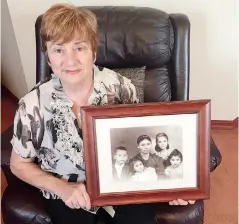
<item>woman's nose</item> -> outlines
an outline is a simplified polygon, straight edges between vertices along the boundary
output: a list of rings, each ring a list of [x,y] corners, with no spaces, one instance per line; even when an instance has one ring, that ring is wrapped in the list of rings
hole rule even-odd
[[[77,56],[74,51],[70,51],[66,53],[65,58],[65,64],[69,66],[74,66],[77,62]]]

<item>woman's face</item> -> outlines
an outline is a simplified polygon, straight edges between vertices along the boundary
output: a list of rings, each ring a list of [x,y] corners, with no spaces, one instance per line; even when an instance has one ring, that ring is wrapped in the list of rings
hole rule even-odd
[[[137,172],[143,172],[144,168],[144,166],[142,162],[138,160],[138,162],[137,160],[134,164],[134,170]]]
[[[92,79],[93,70],[94,58],[90,42],[89,41],[85,41],[80,38],[75,36],[72,41],[67,43],[53,42],[51,41],[47,42],[47,52],[49,60],[49,65],[51,66],[53,73],[60,78],[63,83],[70,84],[78,84],[88,79]]]
[[[157,138],[157,143],[160,148],[164,150],[165,149],[167,148],[168,142],[167,138],[163,136]]]
[[[151,149],[152,145],[151,141],[147,140],[149,139],[145,139],[139,143],[138,147],[141,153],[145,154],[149,154]]]

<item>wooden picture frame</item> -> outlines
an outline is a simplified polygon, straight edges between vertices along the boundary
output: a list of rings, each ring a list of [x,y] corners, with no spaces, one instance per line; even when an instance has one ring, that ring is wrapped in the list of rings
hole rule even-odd
[[[99,206],[129,204],[148,203],[167,201],[178,199],[190,200],[209,199],[210,189],[210,183],[209,179],[210,169],[210,100],[190,100],[188,101],[165,102],[134,104],[93,106],[86,106],[81,108],[83,131],[84,150],[86,166],[86,183],[87,191],[91,199],[92,206]],[[126,176],[130,178],[126,180],[117,180],[118,169],[118,165],[125,161],[125,159],[121,160],[119,156],[125,156],[124,148],[118,149],[114,151],[119,146],[127,148],[127,166],[129,171]],[[158,161],[162,161],[165,166],[161,173],[157,174],[158,180],[150,179],[154,172],[160,170]],[[151,143],[147,139],[142,141],[137,146],[137,137],[143,135],[150,136]],[[134,161],[140,157],[148,155],[148,165],[142,161]],[[168,140],[163,136],[156,138],[157,132],[163,132],[167,134]],[[167,143],[167,147],[171,144],[172,149],[166,149],[163,141]],[[156,143],[161,146],[163,150],[159,152]],[[150,148],[150,156],[148,153],[147,144],[151,144]],[[174,152],[174,156],[166,153]],[[177,148],[180,152],[177,157],[177,152]]]

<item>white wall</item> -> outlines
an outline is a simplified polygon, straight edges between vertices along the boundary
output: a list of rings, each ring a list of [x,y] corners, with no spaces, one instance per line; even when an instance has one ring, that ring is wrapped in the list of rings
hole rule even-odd
[[[1,31],[1,81],[15,96],[19,98],[25,95],[27,91],[27,87],[24,74],[20,56],[13,28],[11,19],[7,5],[6,0],[2,0],[1,9],[2,18],[1,19],[2,24]]]
[[[193,0],[163,0],[159,1],[151,0],[120,0],[104,0],[100,1],[96,0],[85,1],[81,0],[64,1],[58,0],[7,0],[19,49],[20,54],[28,88],[29,91],[35,83],[35,47],[34,24],[38,15],[42,13],[53,3],[66,2],[70,2],[79,5],[122,5],[147,6],[162,9],[169,13],[178,12],[184,13],[189,16],[191,23],[191,80],[190,99],[210,98],[212,101],[212,119],[217,120],[232,120],[238,116],[237,108],[238,102],[238,87],[237,46],[237,41],[238,37],[237,28],[237,0],[232,0],[228,1],[224,0]]]

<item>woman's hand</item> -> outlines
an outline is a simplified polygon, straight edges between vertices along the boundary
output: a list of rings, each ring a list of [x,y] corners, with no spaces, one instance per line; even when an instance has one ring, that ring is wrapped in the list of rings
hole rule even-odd
[[[64,201],[67,206],[73,209],[86,208],[84,209],[90,210],[91,207],[90,200],[88,193],[86,191],[85,185],[82,183],[71,183],[67,182],[65,187],[61,195],[61,199]]]
[[[195,202],[195,200],[190,200],[186,201],[181,199],[177,199],[177,200],[170,201],[169,204],[172,205],[183,205],[194,204]]]

